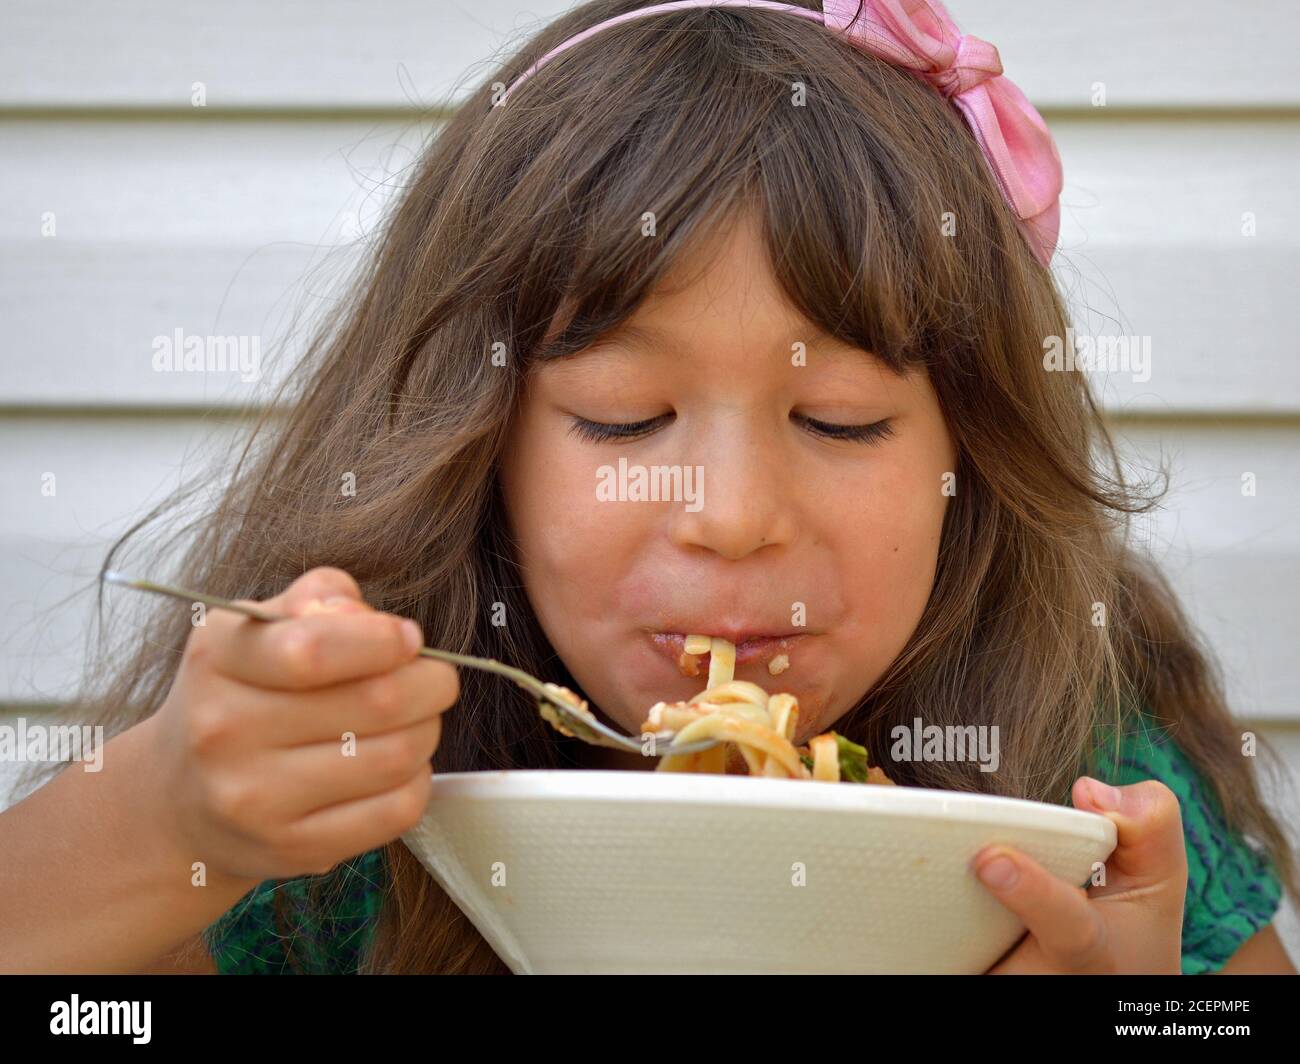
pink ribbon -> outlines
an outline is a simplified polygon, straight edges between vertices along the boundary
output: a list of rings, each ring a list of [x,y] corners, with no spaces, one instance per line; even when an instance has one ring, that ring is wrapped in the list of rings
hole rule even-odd
[[[920,75],[958,108],[976,139],[1033,252],[1044,267],[1049,264],[1059,235],[1059,198],[1064,180],[1058,151],[1043,119],[1017,86],[1005,77],[997,48],[980,38],[962,35],[940,0],[823,0],[823,12],[769,0],[672,0],[623,13],[578,33],[540,58],[508,88],[499,102],[503,105],[514,90],[549,60],[609,26],[647,16],[698,7],[745,7],[775,10],[823,22],[862,50]]]
[[[1013,208],[1039,261],[1047,266],[1058,240],[1063,172],[1057,147],[1042,117],[1016,85],[1004,75],[997,48],[980,38],[962,35],[940,0],[823,0],[824,25],[844,33],[856,47],[920,74],[958,107],[981,148],[1008,204]]]

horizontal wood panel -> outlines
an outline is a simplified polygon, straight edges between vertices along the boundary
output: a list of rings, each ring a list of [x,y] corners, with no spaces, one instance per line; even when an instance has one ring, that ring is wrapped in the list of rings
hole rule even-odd
[[[0,528],[0,587],[4,588],[4,609],[0,619],[0,701],[55,702],[70,697],[83,667],[85,642],[92,626],[98,568],[115,538],[188,479],[207,470],[232,465],[248,423],[236,418],[194,417],[7,417],[0,418]],[[134,575],[147,576],[158,569],[147,548],[121,567]],[[137,592],[107,587],[106,594],[140,596]],[[52,474],[53,494],[42,488]]]
[[[567,0],[397,0],[361,4],[345,0],[231,0],[214,6],[190,0],[124,0],[110,5],[60,0],[10,0],[0,40],[0,107],[190,108],[191,85],[205,83],[208,108],[407,108],[458,100],[536,29],[575,4]],[[1094,83],[1105,83],[1108,107],[1212,107],[1296,106],[1300,101],[1300,80],[1296,79],[1295,41],[1300,38],[1300,9],[1285,0],[1259,0],[1238,12],[1213,2],[1100,0],[1084,5],[1049,2],[1026,6],[1023,0],[961,0],[948,6],[962,30],[995,43],[1007,72],[1039,107],[1091,107]]]
[[[240,404],[267,400],[279,380],[272,353],[298,351],[314,314],[328,304],[431,129],[416,122],[214,120],[210,121],[0,121],[0,319],[7,325],[0,343],[1,403],[25,405]],[[1097,387],[1110,407],[1135,411],[1300,413],[1300,374],[1289,294],[1300,289],[1300,205],[1291,190],[1300,159],[1300,119],[1202,120],[1174,124],[1145,120],[1056,122],[1068,179],[1056,274],[1075,311],[1075,330],[1085,334],[1150,337],[1151,375],[1123,371],[1098,375]],[[153,369],[154,338],[175,335],[255,337],[265,362],[262,376],[251,383],[232,373],[159,373]],[[45,212],[53,212],[56,236],[39,236]],[[1242,235],[1242,216],[1253,213],[1257,236]]]

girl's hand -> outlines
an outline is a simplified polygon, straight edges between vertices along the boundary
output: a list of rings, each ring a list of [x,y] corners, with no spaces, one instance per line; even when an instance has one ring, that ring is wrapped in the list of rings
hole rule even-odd
[[[988,847],[977,855],[971,866],[987,889],[1025,924],[1028,934],[986,974],[1059,973],[1181,973],[1181,922],[1187,883],[1187,861],[1178,800],[1170,789],[1154,779],[1116,789],[1084,776],[1073,785],[1073,806],[1105,815],[1117,825],[1117,847],[1106,864],[1105,884],[1084,889],[1053,876],[1028,857],[1004,846]]]
[[[440,741],[441,715],[458,697],[458,679],[453,666],[416,655],[423,638],[416,623],[376,611],[363,602],[356,581],[341,569],[322,567],[308,571],[264,605],[293,619],[268,623],[213,609],[189,636],[174,684],[159,712],[138,726],[149,730],[149,761],[157,767],[160,801],[182,857],[206,863],[208,874],[256,880],[322,873],[341,861],[391,840],[418,822],[431,795],[431,758]]]

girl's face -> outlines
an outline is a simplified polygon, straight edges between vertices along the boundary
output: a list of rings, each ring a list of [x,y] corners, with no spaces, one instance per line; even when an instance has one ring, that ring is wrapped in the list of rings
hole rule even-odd
[[[678,671],[682,637],[691,633],[723,636],[738,644],[736,678],[797,696],[801,709],[796,744],[828,729],[868,691],[913,633],[931,592],[945,507],[944,474],[956,469],[955,448],[928,376],[921,370],[900,378],[870,354],[826,337],[787,304],[770,273],[760,236],[749,220],[678,265],[693,282],[671,281],[650,295],[622,328],[573,356],[538,365],[527,384],[500,472],[525,589],[546,635],[588,697],[618,726],[635,736],[654,702],[684,700],[704,689],[707,673],[690,678]],[[784,653],[789,668],[773,675],[767,662]]]

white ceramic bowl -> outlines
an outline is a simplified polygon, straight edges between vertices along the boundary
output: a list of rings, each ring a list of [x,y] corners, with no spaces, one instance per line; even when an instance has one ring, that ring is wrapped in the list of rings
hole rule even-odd
[[[986,843],[1003,842],[1024,851],[1053,873],[1081,886],[1116,845],[1115,825],[1099,815],[1037,802],[916,788],[642,771],[519,770],[434,775],[434,795],[422,821],[402,839],[515,973],[981,973],[1023,933],[1020,923],[991,897],[969,871],[968,862]]]

